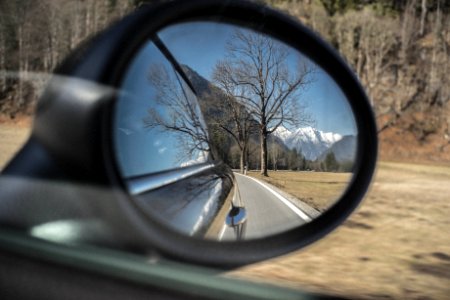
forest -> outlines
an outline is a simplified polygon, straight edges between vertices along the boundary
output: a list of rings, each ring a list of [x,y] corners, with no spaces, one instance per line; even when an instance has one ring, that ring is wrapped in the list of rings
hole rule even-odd
[[[362,82],[368,94],[376,114],[381,142],[381,156],[388,159],[450,160],[450,41],[450,2],[442,0],[268,0],[263,2],[285,11],[297,18],[332,44],[351,66]],[[109,0],[20,0],[20,1],[0,1],[0,115],[13,119],[25,115],[32,115],[39,94],[45,85],[48,75],[67,55],[86,39],[147,1]]]
[[[295,16],[331,43],[349,63],[362,82],[371,101],[377,120],[379,133],[381,158],[389,160],[428,161],[450,161],[450,76],[450,2],[442,0],[304,0],[279,1],[274,0],[269,2],[279,8]]]

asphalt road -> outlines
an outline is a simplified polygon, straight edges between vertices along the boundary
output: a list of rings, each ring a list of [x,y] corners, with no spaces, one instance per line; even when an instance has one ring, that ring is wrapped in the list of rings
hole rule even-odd
[[[236,173],[234,173],[236,178],[240,193],[241,198],[244,202],[247,213],[247,218],[245,230],[243,235],[243,239],[248,239],[264,237],[285,231],[301,225],[312,219],[300,209],[291,203],[291,202],[262,182],[250,177]],[[236,238],[232,228],[228,227],[224,227],[221,234],[220,240],[232,240]]]

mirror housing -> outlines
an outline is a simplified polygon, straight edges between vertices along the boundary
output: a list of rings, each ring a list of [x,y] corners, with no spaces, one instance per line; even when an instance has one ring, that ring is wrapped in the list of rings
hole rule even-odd
[[[44,173],[45,165],[39,165],[35,177],[67,182],[82,187],[89,185],[108,190],[108,201],[100,201],[88,193],[80,201],[88,206],[95,202],[94,218],[101,219],[116,235],[116,248],[138,249],[143,252],[154,251],[166,256],[194,263],[224,267],[234,267],[291,252],[320,239],[344,221],[360,202],[368,188],[375,168],[377,152],[377,132],[373,114],[368,99],[354,73],[337,53],[310,30],[292,18],[265,6],[245,1],[196,0],[190,1],[176,0],[145,5],[81,46],[55,71],[55,75],[39,104],[31,139],[16,159],[3,171],[6,176],[27,176],[20,159],[30,158],[30,149],[38,148],[46,154],[48,165],[54,165],[51,176]],[[302,52],[323,69],[334,79],[347,98],[354,114],[359,135],[354,175],[340,200],[318,218],[303,226],[275,235],[249,241],[220,243],[186,236],[177,232],[144,214],[126,191],[114,154],[112,131],[114,105],[119,93],[120,82],[126,69],[144,43],[158,31],[172,24],[191,20],[207,20],[238,25],[269,35]],[[239,222],[245,219],[242,209],[235,207],[228,219],[233,225],[236,217],[241,217]],[[83,145],[80,151],[74,151],[74,145]],[[74,217],[84,220],[81,214]],[[35,223],[40,223],[37,215]]]

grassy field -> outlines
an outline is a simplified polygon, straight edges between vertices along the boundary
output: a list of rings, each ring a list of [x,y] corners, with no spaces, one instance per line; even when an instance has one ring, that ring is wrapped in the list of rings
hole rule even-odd
[[[281,257],[242,268],[227,275],[236,276],[285,285],[301,289],[361,299],[450,299],[450,166],[443,166],[380,162],[371,190],[358,210],[338,229],[320,241],[300,251]]]
[[[269,171],[269,177],[262,177],[259,172],[248,172],[248,175],[265,181],[290,194],[301,200],[309,205],[319,211],[323,211],[332,205],[341,195],[347,186],[352,174],[348,173],[313,172],[312,172]]]

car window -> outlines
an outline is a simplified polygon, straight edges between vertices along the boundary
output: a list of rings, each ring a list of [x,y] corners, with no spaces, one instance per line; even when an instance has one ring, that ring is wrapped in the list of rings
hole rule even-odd
[[[121,86],[123,90],[117,101],[116,113],[114,123],[116,127],[114,143],[117,151],[117,157],[122,176],[130,177],[150,174],[207,162],[209,158],[206,127],[197,124],[204,124],[196,96],[189,86],[172,64],[155,44],[150,41],[140,52],[127,71]],[[172,128],[183,128],[183,130],[176,130]]]

